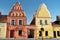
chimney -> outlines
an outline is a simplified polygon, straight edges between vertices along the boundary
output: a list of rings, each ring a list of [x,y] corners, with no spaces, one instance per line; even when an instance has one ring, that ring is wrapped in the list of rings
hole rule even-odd
[[[0,13],[0,19],[1,17],[1,11]]]
[[[56,20],[59,21],[60,21],[60,16],[56,16]]]
[[[1,16],[1,11],[0,14]]]

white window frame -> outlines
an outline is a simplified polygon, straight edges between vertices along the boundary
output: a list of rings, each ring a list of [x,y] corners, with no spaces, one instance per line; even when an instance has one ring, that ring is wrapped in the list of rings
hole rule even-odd
[[[39,23],[41,25],[43,24],[43,20],[40,20]],[[41,23],[42,21],[42,24]]]
[[[48,23],[48,20],[45,20],[45,25],[47,25]],[[47,24],[46,24],[46,23],[47,23]]]
[[[23,25],[23,19],[18,19],[18,25],[21,26]],[[19,25],[19,20],[22,20],[22,25]]]
[[[11,25],[11,21],[14,20],[14,26],[15,24],[15,19],[11,19],[10,21],[10,25]]]

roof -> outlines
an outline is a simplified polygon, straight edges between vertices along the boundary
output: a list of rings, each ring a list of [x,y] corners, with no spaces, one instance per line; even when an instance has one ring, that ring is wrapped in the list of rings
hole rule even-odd
[[[34,17],[31,22],[30,25],[35,25],[35,17]]]
[[[6,22],[7,20],[7,15],[0,15],[0,22]]]
[[[53,27],[60,27],[60,21],[54,21],[52,24]]]
[[[18,15],[24,14],[22,15],[25,16],[26,16],[24,11],[20,3],[21,2],[16,2],[11,10],[9,14],[11,17],[11,14],[15,15],[13,14]]]
[[[37,12],[37,16],[40,17],[51,17],[50,13],[47,8],[45,4],[44,3],[42,4],[41,5],[38,9]]]
[[[60,21],[56,21],[52,23],[56,24],[60,25]]]

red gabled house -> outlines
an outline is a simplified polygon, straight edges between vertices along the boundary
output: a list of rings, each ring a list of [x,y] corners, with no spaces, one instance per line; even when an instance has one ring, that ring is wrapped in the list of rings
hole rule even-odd
[[[27,34],[26,26],[26,16],[24,12],[20,3],[18,2],[17,1],[9,13],[9,15],[7,17],[7,36],[5,37],[10,38],[27,38],[26,34],[27,36],[26,32]]]

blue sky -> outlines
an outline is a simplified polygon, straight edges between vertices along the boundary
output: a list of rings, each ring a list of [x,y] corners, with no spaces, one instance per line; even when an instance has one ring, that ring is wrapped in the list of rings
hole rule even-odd
[[[8,15],[10,11],[14,4],[18,1],[21,3],[21,7],[22,6],[25,13],[27,17],[27,24],[29,24],[31,22],[33,14],[35,13],[35,9],[36,11],[42,3],[45,3],[48,9],[49,10],[52,17],[52,21],[55,21],[56,20],[56,16],[59,15],[60,17],[60,0],[0,0],[0,12],[2,12],[2,14],[7,15]]]

